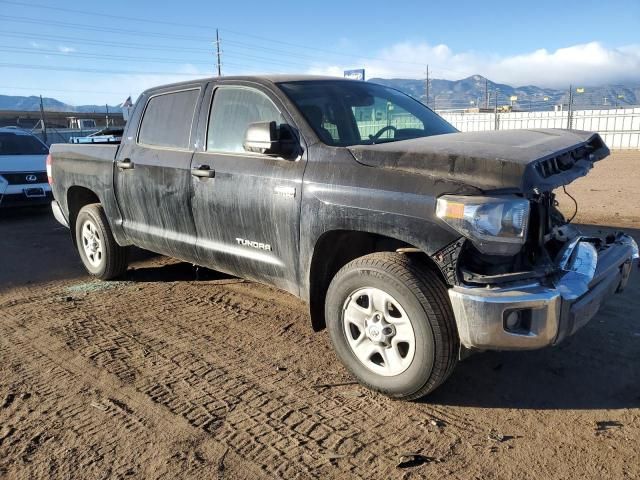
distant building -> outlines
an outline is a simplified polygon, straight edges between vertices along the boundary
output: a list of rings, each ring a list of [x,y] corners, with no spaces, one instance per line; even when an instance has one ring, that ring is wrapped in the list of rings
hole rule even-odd
[[[123,126],[125,123],[122,113],[118,112],[100,113],[92,113],[70,112],[46,111],[45,117],[48,128],[57,128],[61,129],[72,128],[78,128],[78,120],[90,120],[96,123],[94,128],[101,128],[105,127],[108,119],[109,126]],[[31,129],[39,125],[41,115],[39,111],[30,111],[0,110],[0,127],[7,126],[17,126],[26,129]],[[74,125],[71,124],[72,118],[75,122]],[[92,123],[88,121],[86,124]]]

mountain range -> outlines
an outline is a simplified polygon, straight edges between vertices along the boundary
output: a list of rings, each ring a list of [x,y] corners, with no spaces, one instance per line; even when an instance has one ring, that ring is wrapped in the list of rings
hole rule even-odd
[[[491,81],[480,75],[474,75],[455,81],[432,78],[429,83],[429,102],[426,101],[426,80],[373,78],[369,81],[393,87],[406,93],[438,109],[481,107],[494,108],[497,93],[498,105],[508,105],[513,104],[514,108],[525,110],[551,110],[553,106],[562,104],[566,107],[569,102],[569,86],[565,89],[544,88],[532,85],[516,87]],[[630,85],[606,85],[594,87],[579,85],[572,86],[574,108],[607,108],[640,104],[640,82]]]
[[[426,97],[426,81],[411,79],[391,79],[373,78],[369,81],[393,87],[406,93],[436,109],[460,109],[472,107],[481,107],[494,108],[497,99],[497,105],[512,105],[514,109],[529,110],[551,110],[556,105],[562,105],[566,108],[569,102],[569,86],[565,89],[546,88],[530,85],[517,87],[493,82],[480,75],[474,75],[458,80],[431,79],[429,83],[429,98]],[[628,85],[606,85],[594,87],[579,85],[572,86],[574,108],[607,108],[640,104],[640,82]],[[0,95],[0,110],[38,111],[40,107],[40,98],[36,96],[14,96]],[[58,111],[88,113],[106,113],[106,105],[85,105],[75,106],[64,103],[53,98],[43,97],[43,104],[46,111]],[[121,112],[120,106],[108,106],[109,112]]]
[[[36,111],[40,109],[40,96],[16,96],[0,95],[0,110]],[[75,106],[65,103],[53,98],[43,97],[42,100],[45,111],[77,112],[80,113],[106,113],[107,105],[85,105]],[[109,112],[121,112],[120,106],[112,106],[108,106]]]

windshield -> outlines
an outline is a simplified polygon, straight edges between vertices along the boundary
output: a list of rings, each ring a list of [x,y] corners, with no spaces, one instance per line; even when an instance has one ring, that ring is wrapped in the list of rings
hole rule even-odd
[[[34,136],[29,134],[18,133],[0,132],[0,155],[44,155],[48,154],[48,149],[46,145],[41,142]]]
[[[298,108],[320,139],[328,145],[336,146],[367,145],[456,132],[457,130],[434,112],[418,101],[396,90],[376,84],[346,80],[319,80],[309,81],[285,82],[278,84]]]

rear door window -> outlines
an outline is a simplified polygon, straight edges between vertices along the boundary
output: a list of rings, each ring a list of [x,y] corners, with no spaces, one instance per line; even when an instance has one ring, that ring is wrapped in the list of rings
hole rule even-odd
[[[285,123],[285,119],[270,99],[264,94],[254,89],[241,87],[219,87],[215,92],[209,122],[209,127],[207,137],[207,150],[225,152],[245,152],[243,145],[246,132],[249,124],[257,122],[276,121],[278,125]]]
[[[4,132],[0,132],[0,155],[44,155],[48,154],[48,147],[32,135],[27,134]]]
[[[188,149],[191,130],[194,118],[194,114],[199,96],[200,88],[167,93],[154,96],[149,99],[142,120],[138,137],[138,143],[153,146],[183,149]]]

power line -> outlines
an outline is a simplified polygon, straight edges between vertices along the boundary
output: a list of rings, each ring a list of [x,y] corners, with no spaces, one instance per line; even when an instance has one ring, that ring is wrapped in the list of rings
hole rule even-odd
[[[167,38],[166,32],[138,31],[134,31],[127,29],[108,27],[104,27],[68,22],[63,22],[51,20],[44,20],[28,17],[5,15],[0,15],[0,18],[11,20],[15,22],[42,25],[53,25],[97,32],[117,33],[123,35],[128,35],[158,38]],[[373,57],[343,52],[336,52],[331,50],[318,48],[276,40],[250,34],[242,34],[238,32],[227,30],[222,30],[238,35],[242,35],[262,40],[289,46],[298,49],[304,49],[329,54],[336,57],[351,58],[356,58],[361,61],[380,61],[393,64],[422,65],[422,63],[402,60],[391,60],[381,57]],[[287,50],[267,47],[253,43],[241,42],[234,40],[226,40],[226,42],[240,46],[245,46],[249,48],[268,51],[312,59],[317,61],[317,57],[310,54],[304,54]],[[170,38],[188,41],[210,41],[210,37],[205,37],[188,35],[172,34]],[[1,3],[7,0],[0,0]]]
[[[29,17],[5,15],[0,15],[0,18],[11,20],[16,22],[43,25],[54,25],[75,28],[90,31],[95,31],[117,33],[129,35],[166,38],[166,32],[134,31],[127,29],[108,27],[103,27],[67,22],[62,22],[48,19],[44,20]],[[298,49],[303,49],[330,54],[336,56],[355,58],[363,60],[372,60],[389,62],[389,59],[378,57],[369,57],[352,53],[340,52],[336,52],[332,50],[297,44],[246,33],[226,29],[222,29],[223,32],[227,32],[233,34],[288,46]],[[44,8],[82,14],[102,16],[107,16],[114,18],[135,21],[141,21],[145,20],[150,23],[156,23],[166,25],[177,25],[190,27],[191,25],[182,24],[114,15],[103,15],[90,12],[59,7],[41,6]],[[208,38],[190,35],[173,34],[170,37],[185,40],[211,40]],[[0,0],[0,3],[12,4],[26,6],[35,6],[20,2],[5,0]],[[415,65],[423,65],[418,62],[396,60],[389,63],[399,63]],[[260,47],[259,45],[253,44],[252,47]],[[280,49],[279,52],[288,52],[288,51]],[[204,26],[197,26],[200,28]]]
[[[94,69],[90,68],[83,68],[65,67],[24,64],[6,63],[0,63],[0,67],[35,70],[58,71],[71,71],[89,73],[112,74],[154,75],[166,75],[200,77],[205,77],[206,75],[202,73],[171,72],[153,71],[141,71],[119,70]]]
[[[154,58],[134,56],[130,56],[103,54],[94,54],[78,52],[64,52],[34,48],[19,47],[11,48],[0,47],[0,51],[12,53],[37,54],[67,57],[77,57],[97,59],[132,60],[139,62],[159,63],[170,64],[177,64],[210,65],[210,62],[193,61],[186,59]]]
[[[52,25],[66,27],[89,31],[99,32],[116,33],[122,35],[130,35],[141,37],[166,38],[167,34],[163,32],[142,31],[108,27],[101,27],[70,22],[63,22],[51,20],[44,20],[27,17],[4,15],[0,15],[0,19],[7,19],[15,22],[49,26]],[[312,59],[317,61],[317,57],[310,54],[303,54],[286,50],[261,46],[254,43],[240,42],[233,40],[226,40],[225,42],[240,46],[262,50]],[[285,43],[296,48],[315,50],[331,54],[336,56],[383,61],[390,63],[404,63],[414,65],[422,65],[418,62],[390,61],[388,59],[371,57],[363,57],[356,55],[304,46]],[[187,41],[212,41],[209,37],[181,35],[172,34],[171,39],[179,39]]]
[[[102,41],[91,40],[81,37],[70,37],[66,36],[37,34],[37,36],[11,31],[0,32],[0,37],[15,38],[22,38],[31,40],[54,41],[81,41],[83,45],[92,45],[104,47],[120,47],[132,50],[145,50],[164,51],[169,50],[174,51],[185,52],[204,53],[211,54],[211,50],[204,48],[177,47],[174,45],[154,45],[124,42]],[[297,66],[308,68],[310,63],[295,62],[266,56],[260,56],[248,54],[242,51],[238,51],[233,48],[226,48],[220,52],[227,53],[244,58],[265,61],[273,64]]]
[[[42,65],[7,63],[0,63],[0,67],[35,70],[54,71],[71,71],[87,73],[134,75],[157,75],[180,76],[187,76],[203,78],[207,78],[211,76],[206,74],[206,72],[190,73],[186,72],[148,71],[114,70],[87,68],[63,67]],[[222,64],[248,70],[248,66],[244,64],[238,64],[234,62],[226,62]]]
[[[156,50],[160,51],[171,50],[211,54],[210,49],[198,48],[183,48],[167,45],[153,46],[144,44],[113,42],[97,41],[93,41],[81,38],[82,44],[101,46],[123,47],[134,50]],[[294,62],[266,57],[253,55],[231,49],[226,49],[220,53],[228,52],[232,55],[249,60],[256,60],[276,65],[287,66],[297,66],[308,68],[310,63]],[[50,35],[38,35],[35,40],[50,41],[77,41],[80,39],[71,37]],[[23,34],[16,32],[0,32],[0,37],[34,39],[34,35]],[[95,55],[100,58],[105,57],[114,58],[117,56],[101,53]],[[37,48],[32,50],[53,54],[58,52],[47,50],[42,50]],[[132,60],[141,60],[143,57],[126,57]],[[182,63],[195,63],[192,61],[184,60]],[[166,59],[154,59],[161,63]],[[74,51],[64,55],[78,54]],[[210,65],[209,62],[202,62],[202,64]],[[125,58],[124,56],[118,55],[117,57]],[[23,47],[14,47],[17,48],[27,48]]]
[[[11,53],[22,53],[30,55],[41,55],[67,57],[76,57],[103,60],[107,59],[114,60],[129,60],[139,62],[165,64],[188,64],[195,65],[210,66],[211,62],[187,59],[167,58],[139,56],[116,55],[101,53],[69,52],[62,52],[58,50],[51,50],[38,48],[18,47],[0,47],[0,51]],[[308,68],[308,64],[290,62],[273,60],[269,58],[249,55],[242,53],[236,53],[238,57],[251,61],[261,61],[259,62],[280,66],[301,66]],[[220,65],[224,64],[220,57]],[[221,49],[220,55],[223,53]]]
[[[312,65],[309,63],[295,62],[268,57],[253,55],[242,52],[239,52],[233,49],[229,49],[225,48],[222,53],[228,53],[232,56],[238,56],[245,59],[261,61],[272,64],[276,64],[286,66],[300,66],[306,68]]]
[[[82,37],[72,37],[55,35],[43,34],[37,33],[35,38],[39,40],[64,41],[79,41],[84,44],[88,44],[100,46],[108,46],[129,48],[138,49],[157,50],[161,51],[170,50],[184,52],[184,51],[197,52],[203,52],[210,53],[210,49],[186,47],[177,47],[174,45],[153,45],[124,42],[119,42],[87,39]],[[0,31],[0,37],[24,38],[34,40],[34,35],[11,31]]]
[[[421,65],[424,63],[401,60],[391,60],[387,58],[368,56],[313,47],[242,32],[226,29],[221,30],[232,34],[287,46],[292,48],[325,53],[335,57],[356,58],[360,61],[381,61],[392,64]],[[128,35],[143,36],[158,38],[166,38],[167,34],[163,32],[141,31],[126,29],[101,27],[69,22],[35,19],[31,17],[0,15],[0,18],[8,19],[19,22],[41,25],[54,25],[77,28],[89,31],[110,32]],[[186,24],[128,16],[97,13],[82,10],[28,3],[12,0],[0,0],[0,3],[47,9],[116,19],[165,25],[201,28],[211,30],[208,26],[193,24]],[[244,48],[249,48],[253,51],[257,50],[277,53],[314,61],[319,60],[316,56],[288,50],[267,47],[261,44],[250,43],[233,40],[225,40],[225,42]],[[207,50],[186,47],[166,46],[156,46],[115,42],[93,42],[93,44],[127,47],[137,47],[158,50],[169,50],[181,51],[189,49],[191,51],[205,51]],[[171,38],[191,41],[210,41],[209,37],[173,34]],[[466,76],[470,73],[448,68],[439,67],[434,70],[455,73]],[[77,41],[78,37],[48,36],[41,35],[42,38],[55,38],[70,41]],[[263,58],[260,59],[274,63],[285,64],[280,60]],[[17,32],[12,32],[14,37],[25,38],[30,38]],[[0,35],[12,36],[7,31]],[[87,44],[91,40],[82,40]],[[293,65],[293,61],[288,63]]]
[[[5,89],[36,91],[66,92],[67,93],[81,93],[104,94],[120,94],[123,92],[107,91],[84,90],[70,89],[59,89],[39,86],[35,87],[14,86],[0,85],[0,88]]]
[[[384,62],[388,64],[402,64],[413,65],[423,67],[425,63],[399,60],[391,60],[387,58],[379,57],[369,57],[367,56],[314,48],[299,45],[297,48],[313,50],[338,57],[356,58],[360,61],[377,61]],[[318,62],[318,56],[310,53],[293,52],[289,50],[284,50],[280,48],[276,48],[259,45],[254,43],[242,42],[235,40],[226,39],[224,44],[230,44],[248,48],[285,54],[291,56],[295,56],[299,58],[307,58],[312,59]],[[228,30],[222,29],[220,30],[224,32]],[[247,35],[253,37],[255,36]]]
[[[140,31],[127,29],[102,27],[75,23],[36,19],[29,17],[25,17],[5,15],[0,15],[0,17],[18,22],[40,25],[54,25],[90,31],[116,33],[123,35],[132,35],[145,37],[162,38],[168,37],[165,32]],[[353,53],[339,52],[276,40],[265,37],[223,29],[225,31],[235,35],[241,35],[287,46],[297,49],[310,50],[331,55],[335,57],[356,58],[360,61],[381,61],[389,64],[422,65],[424,63],[401,60],[389,60],[388,58],[358,55]],[[234,40],[225,40],[225,42],[242,48],[270,52],[311,60],[317,63],[318,59],[317,55],[307,54],[301,52],[268,47],[262,45]],[[188,49],[192,51],[203,51],[205,50],[186,47],[166,46],[156,46],[115,42],[97,42],[92,43],[108,44],[114,46],[130,47],[134,46],[157,50],[169,49],[179,51]],[[171,38],[187,41],[210,41],[210,37],[172,34]],[[38,34],[43,38],[55,38],[70,41],[77,41],[78,37],[68,37]],[[76,13],[89,14],[90,12],[68,9],[60,7],[49,7],[52,9],[64,11],[72,11]],[[467,75],[469,73],[440,67],[435,70]],[[17,32],[4,32],[0,35],[15,36],[22,38],[30,38]],[[0,3],[6,3],[20,5],[25,3],[6,0],[0,0]],[[115,18],[133,20],[142,20],[135,17],[111,16]],[[154,21],[150,23],[173,24],[170,22]],[[91,40],[82,40],[88,42]]]
[[[289,42],[225,28],[220,31],[246,38],[254,38],[263,42],[270,42],[298,49],[320,52],[338,57],[358,59],[360,61],[380,61],[391,64],[400,64],[420,66],[424,63],[402,60],[391,60],[387,58],[363,55],[352,53],[342,52]],[[75,13],[103,18],[110,18],[127,21],[141,22],[167,26],[175,26],[211,30],[210,26],[197,24],[173,22],[137,17],[104,13],[39,4],[34,4],[13,0],[0,0],[1,3],[41,9],[45,9],[70,13]],[[46,25],[70,26],[91,31],[103,31],[130,35],[166,38],[166,32],[137,31],[133,32],[129,29],[121,29],[91,26],[84,24],[71,23],[48,20],[45,21],[28,17],[4,16],[6,18],[12,18],[16,21]],[[234,40],[225,40],[225,43],[232,43],[245,46],[254,50],[270,51],[317,61],[317,56],[306,55],[288,50],[270,48],[260,44],[238,42]],[[189,35],[180,35],[172,34],[172,38],[186,40],[210,40],[209,38]],[[440,67],[433,70],[453,73],[466,76],[470,72]],[[174,50],[183,50],[182,48],[171,46],[162,47]],[[70,40],[77,40],[77,38],[66,38]],[[152,49],[151,45],[146,47]]]
[[[370,57],[353,53],[341,52],[337,52],[333,50],[307,46],[268,38],[244,32],[240,32],[227,29],[221,29],[222,31],[244,37],[254,38],[262,41],[266,41],[296,48],[301,48],[323,53],[326,53],[338,56],[357,58],[361,60],[369,60],[382,61],[390,63],[399,63],[423,66],[425,63],[397,60],[390,60],[386,58],[378,57]]]
[[[174,22],[155,20],[144,18],[118,15],[88,11],[84,10],[72,9],[41,4],[35,4],[10,0],[0,0],[0,3],[51,10],[69,13],[76,13],[84,15],[94,16],[104,18],[110,18],[120,20],[127,20],[131,21],[172,26],[180,26],[184,27],[205,29],[210,32],[211,26],[192,24],[191,23],[187,24]]]
[[[0,15],[0,19],[5,19],[20,23],[24,23],[51,26],[50,25],[69,27],[76,29],[99,32],[116,33],[123,35],[142,36],[148,37],[165,38],[169,35],[165,32],[135,31],[129,29],[125,29],[109,27],[101,27],[69,22],[59,22],[61,21],[35,19],[30,17],[25,17],[5,15]],[[171,34],[172,39],[195,41],[210,41],[211,37],[203,37],[175,34]]]

